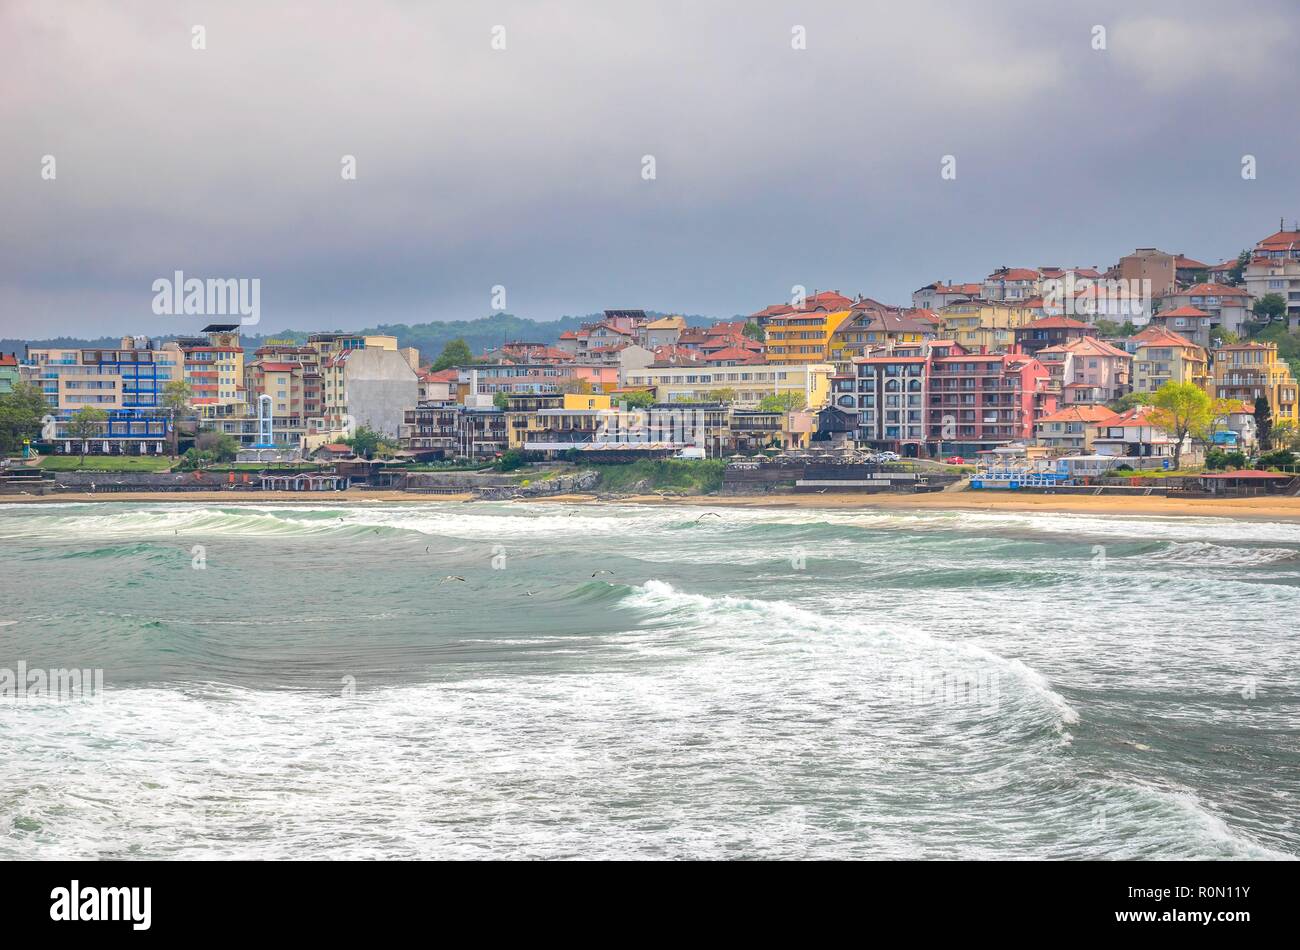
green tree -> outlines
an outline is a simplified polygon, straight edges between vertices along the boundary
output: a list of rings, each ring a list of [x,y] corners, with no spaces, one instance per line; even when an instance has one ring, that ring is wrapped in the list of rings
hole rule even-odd
[[[0,395],[0,453],[14,453],[20,451],[24,439],[35,439],[40,435],[42,417],[52,412],[39,388],[28,383],[19,382],[10,392]]]
[[[509,395],[504,392],[497,392],[493,394],[493,405],[497,408],[503,410],[507,408],[509,401]]]
[[[631,409],[642,409],[647,408],[656,402],[656,398],[654,390],[639,390],[627,393],[621,395],[621,400]]]
[[[736,402],[738,398],[738,393],[736,389],[729,387],[722,387],[713,391],[712,395],[718,402],[729,405]]]
[[[355,454],[367,459],[371,459],[377,456],[391,455],[398,447],[383,434],[366,425],[360,425],[350,438],[343,439],[343,443],[352,448]]]
[[[1154,394],[1150,392],[1133,391],[1107,404],[1109,408],[1117,413],[1121,413],[1140,405],[1148,406],[1154,403]]]
[[[1104,338],[1111,337],[1127,337],[1133,335],[1138,331],[1131,321],[1126,321],[1122,324],[1112,320],[1102,318],[1097,320],[1094,324],[1099,336]]]
[[[762,326],[755,322],[746,322],[741,331],[745,336],[760,342],[765,342],[765,331]]]
[[[1235,286],[1241,284],[1244,278],[1244,270],[1249,263],[1251,258],[1251,254],[1249,250],[1242,250],[1239,254],[1235,263],[1228,273],[1228,280],[1229,284]]]
[[[806,406],[806,397],[800,392],[787,391],[779,394],[770,394],[760,399],[759,410],[766,412],[787,412],[802,409]]]
[[[66,427],[67,435],[79,443],[80,453],[80,459],[79,464],[84,465],[85,452],[86,445],[89,440],[101,434],[103,426],[108,417],[105,411],[96,407],[87,406],[79,409],[73,414]]]
[[[525,466],[527,463],[527,456],[521,449],[509,449],[503,453],[497,464],[498,471],[506,472],[513,471]]]
[[[189,410],[189,404],[193,394],[192,388],[183,378],[167,382],[164,387],[160,402],[161,408],[168,414],[171,431],[171,457],[175,458],[178,451],[178,425],[181,415]]]
[[[463,338],[457,338],[449,341],[445,344],[439,357],[431,366],[431,371],[436,372],[455,367],[473,365],[476,361],[470,348]]]
[[[1256,425],[1256,434],[1260,450],[1267,453],[1272,447],[1272,416],[1271,407],[1266,397],[1260,396],[1255,398],[1253,413]]]
[[[1286,300],[1280,293],[1267,293],[1255,301],[1253,309],[1256,321],[1269,324],[1284,318],[1286,311]]]
[[[1162,385],[1156,392],[1153,399],[1154,410],[1150,414],[1151,420],[1170,434],[1174,440],[1174,467],[1179,469],[1183,444],[1190,433],[1201,430],[1209,423],[1212,407],[1210,397],[1199,387],[1192,383],[1178,383],[1171,381]]]
[[[229,434],[213,430],[200,431],[196,438],[195,447],[200,453],[208,454],[214,462],[227,462],[232,461],[236,458],[239,447],[238,442]]]

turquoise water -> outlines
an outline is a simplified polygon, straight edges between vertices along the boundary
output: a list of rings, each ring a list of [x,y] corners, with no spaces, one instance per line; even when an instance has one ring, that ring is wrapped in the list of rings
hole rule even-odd
[[[1300,525],[1201,519],[953,512],[756,510],[468,503],[279,506],[108,503],[0,506],[0,668],[103,668],[101,701],[0,700],[0,858],[145,857],[1280,858],[1300,851],[1300,741],[1295,626],[1300,580]]]

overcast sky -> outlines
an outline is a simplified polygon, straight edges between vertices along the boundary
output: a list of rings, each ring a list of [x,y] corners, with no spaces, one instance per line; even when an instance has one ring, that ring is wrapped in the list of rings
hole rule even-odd
[[[1300,4],[1273,2],[1070,3],[1020,2],[562,2],[161,2],[90,3],[0,0],[0,336],[183,332],[208,321],[154,315],[152,281],[180,269],[190,276],[261,279],[262,332],[475,317],[491,312],[493,285],[505,286],[508,311],[540,320],[622,306],[730,317],[788,298],[793,284],[908,303],[911,291],[934,279],[977,280],[999,265],[1107,265],[1137,246],[1157,246],[1214,263],[1300,216]],[[940,178],[942,156],[956,156],[956,180]],[[1242,180],[1242,156],[1256,156],[1257,179]],[[356,156],[356,180],[342,179],[342,156]],[[55,156],[56,179],[42,179],[43,156]],[[805,28],[807,49],[792,49],[793,27]],[[1094,25],[1105,26],[1106,50],[1093,49]],[[654,155],[656,178],[643,179],[643,155]],[[193,26],[204,26],[206,49],[193,49]],[[496,25],[505,26],[505,50],[491,48]]]

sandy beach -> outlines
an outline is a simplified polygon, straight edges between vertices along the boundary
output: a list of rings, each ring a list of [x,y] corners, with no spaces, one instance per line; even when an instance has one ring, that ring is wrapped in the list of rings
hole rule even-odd
[[[1156,496],[1131,497],[1030,494],[988,494],[966,491],[919,494],[858,494],[662,497],[655,495],[636,495],[609,501],[585,494],[550,496],[524,500],[529,503],[684,505],[689,506],[785,509],[866,509],[1002,511],[1179,517],[1213,517],[1292,522],[1300,522],[1300,497],[1276,496],[1218,500],[1172,499]],[[233,506],[254,504],[333,505],[388,503],[466,502],[475,500],[473,494],[426,494],[398,491],[352,491],[339,493],[202,491],[184,492],[62,493],[42,496],[0,495],[0,504],[60,504],[98,502],[214,503]]]

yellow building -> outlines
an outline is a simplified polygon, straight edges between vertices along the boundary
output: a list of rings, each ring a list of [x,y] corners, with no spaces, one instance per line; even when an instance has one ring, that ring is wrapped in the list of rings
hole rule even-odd
[[[1211,395],[1215,398],[1238,400],[1252,406],[1259,396],[1267,398],[1271,411],[1273,425],[1288,424],[1295,426],[1297,422],[1297,383],[1287,363],[1279,358],[1276,344],[1252,342],[1218,347],[1213,352],[1213,378]]]
[[[1133,336],[1130,341],[1135,344],[1132,378],[1134,392],[1154,392],[1167,382],[1190,382],[1209,392],[1209,378],[1208,355],[1203,347],[1182,336],[1153,325]]]
[[[850,318],[851,310],[831,312],[809,312],[799,311],[771,317],[765,322],[766,338],[766,355],[769,362],[784,365],[823,363],[828,361],[830,340],[837,329]]]
[[[756,407],[765,396],[789,393],[801,393],[808,408],[818,409],[826,405],[830,394],[830,381],[835,367],[823,362],[781,365],[770,361],[729,365],[654,365],[628,371],[626,385],[630,387],[654,387],[658,402],[708,402],[717,400],[719,391],[734,391],[734,405],[739,408]]]
[[[849,319],[841,323],[831,336],[828,357],[839,375],[853,375],[852,359],[868,356],[871,352],[896,345],[916,344],[936,338],[939,322],[929,311],[915,310],[900,310],[882,306],[852,311]]]
[[[939,310],[938,315],[942,322],[944,338],[954,340],[969,351],[978,353],[983,346],[987,352],[1004,351],[1014,345],[1014,330],[1040,318],[1041,312],[1030,308],[978,300],[972,300],[948,305]]]

